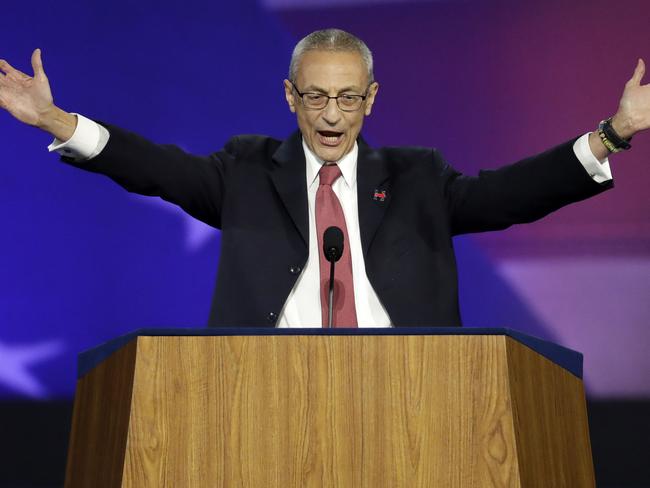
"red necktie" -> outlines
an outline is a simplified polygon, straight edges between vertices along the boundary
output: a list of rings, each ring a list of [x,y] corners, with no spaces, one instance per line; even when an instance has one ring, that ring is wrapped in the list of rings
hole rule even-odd
[[[344,237],[343,253],[335,267],[333,316],[332,327],[357,327],[357,321],[354,297],[350,244],[344,214],[340,203],[332,188],[332,184],[342,175],[338,165],[332,165],[323,165],[319,173],[319,185],[316,196],[316,223],[320,261],[320,279],[322,320],[323,328],[328,326],[328,303],[330,264],[325,257],[323,251],[323,234],[328,227],[335,226],[342,230]]]

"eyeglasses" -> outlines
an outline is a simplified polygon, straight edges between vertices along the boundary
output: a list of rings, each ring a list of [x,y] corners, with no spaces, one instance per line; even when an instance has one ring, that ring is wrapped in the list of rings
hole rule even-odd
[[[350,94],[344,94],[336,96],[330,96],[316,92],[300,92],[294,83],[290,81],[294,89],[301,99],[304,107],[309,110],[320,110],[324,108],[328,105],[330,99],[336,100],[337,105],[340,110],[347,112],[351,112],[359,110],[368,95],[368,88],[364,95]]]

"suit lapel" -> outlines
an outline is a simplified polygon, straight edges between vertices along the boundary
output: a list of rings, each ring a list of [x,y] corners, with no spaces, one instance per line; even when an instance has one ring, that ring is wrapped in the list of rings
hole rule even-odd
[[[357,166],[357,192],[360,232],[364,258],[367,258],[368,252],[378,228],[391,201],[391,182],[387,162],[379,153],[368,146],[360,136],[358,140],[359,152]]]
[[[358,140],[359,149],[357,165],[357,194],[360,232],[364,257],[366,257],[377,230],[391,201],[390,175],[385,158],[368,146],[360,136]],[[271,173],[271,178],[278,194],[294,223],[305,244],[309,246],[309,229],[306,176],[306,162],[300,132],[296,131],[278,147],[272,158],[275,164]]]
[[[272,158],[275,164],[271,173],[271,178],[278,194],[306,245],[309,246],[309,233],[308,206],[306,180],[306,162],[301,140],[300,132],[296,131],[278,147]]]

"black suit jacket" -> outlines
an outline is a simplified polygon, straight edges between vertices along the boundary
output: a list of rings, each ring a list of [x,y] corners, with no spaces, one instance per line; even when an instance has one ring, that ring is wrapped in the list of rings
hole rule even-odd
[[[468,177],[452,169],[435,149],[412,147],[372,149],[360,138],[357,170],[358,206],[361,239],[367,275],[395,326],[460,326],[461,322],[458,300],[457,275],[452,239],[457,234],[503,229],[513,224],[534,221],[567,204],[599,193],[613,185],[595,183],[575,157],[571,141],[531,158],[491,171],[482,171],[478,177]],[[235,136],[222,150],[207,157],[191,155],[174,146],[157,145],[124,130],[103,123],[110,133],[109,143],[98,157],[76,166],[107,175],[131,192],[158,196],[177,204],[194,217],[222,230],[219,268],[209,326],[273,326],[308,257],[308,215],[305,159],[299,131],[284,141],[262,136]],[[376,191],[386,191],[386,198],[373,198]]]

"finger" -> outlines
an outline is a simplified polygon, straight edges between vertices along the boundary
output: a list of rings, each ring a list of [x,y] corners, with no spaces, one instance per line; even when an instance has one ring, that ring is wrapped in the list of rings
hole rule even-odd
[[[17,80],[26,80],[30,78],[20,71],[14,68],[5,60],[0,60],[0,74],[4,73],[4,77],[8,79]]]
[[[628,83],[634,86],[639,86],[643,77],[645,73],[645,64],[643,60],[639,58],[634,72],[632,77]]]
[[[6,60],[2,59],[0,59],[0,71],[4,72],[4,74],[9,74],[9,73],[17,71],[17,70],[10,65]]]
[[[46,78],[45,74],[42,61],[41,54],[41,50],[37,48],[32,54],[31,58],[31,62],[34,73],[34,78],[41,79]]]
[[[644,60],[641,58],[639,58],[639,62],[641,66],[641,75],[639,79],[639,83],[640,82],[642,81],[645,74],[646,68]]]

